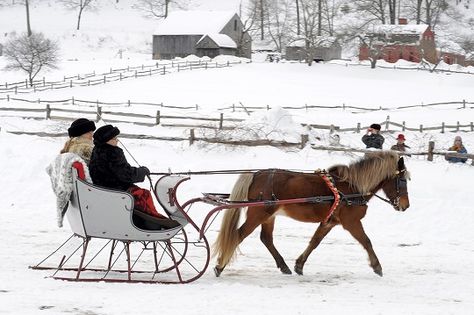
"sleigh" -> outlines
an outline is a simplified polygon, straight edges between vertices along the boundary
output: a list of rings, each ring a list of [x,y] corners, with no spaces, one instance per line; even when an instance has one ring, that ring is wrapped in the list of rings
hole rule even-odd
[[[164,175],[154,185],[154,192],[160,204],[170,218],[176,220],[180,225],[173,228],[154,230],[145,230],[135,225],[133,219],[134,199],[129,193],[98,187],[79,178],[79,169],[73,169],[73,192],[66,212],[66,216],[73,233],[65,242],[39,263],[30,268],[40,270],[53,270],[52,278],[56,279],[74,281],[136,282],[149,283],[189,283],[201,277],[209,264],[210,252],[208,241],[197,225],[183,209],[176,198],[176,193],[180,184],[190,178],[185,176]]]

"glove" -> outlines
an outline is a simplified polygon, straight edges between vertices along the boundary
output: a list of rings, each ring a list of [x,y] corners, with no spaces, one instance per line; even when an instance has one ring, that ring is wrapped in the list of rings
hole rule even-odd
[[[142,166],[140,168],[139,167],[140,173],[144,174],[146,176],[150,175],[150,171],[147,167],[143,166]]]

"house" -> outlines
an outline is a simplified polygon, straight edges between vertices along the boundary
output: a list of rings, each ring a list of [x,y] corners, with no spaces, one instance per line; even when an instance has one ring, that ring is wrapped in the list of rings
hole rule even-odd
[[[307,53],[311,54],[314,61],[327,61],[335,59],[341,59],[341,54],[342,48],[341,46],[335,37],[323,36],[317,36],[314,41],[313,45],[311,45],[308,52],[307,52],[306,47],[306,43],[304,39],[298,39],[292,42],[286,46],[285,58],[288,60],[297,60],[301,61],[306,59]]]
[[[444,61],[443,62],[450,65],[457,64],[463,66],[467,65],[465,55],[464,55],[460,53],[450,51],[446,51],[440,50],[439,53],[439,59]]]
[[[232,55],[242,57],[251,58],[251,38],[245,30],[240,18],[235,12],[219,11],[177,11],[170,14],[159,26],[153,36],[153,59],[172,59],[176,57],[185,57],[192,54],[200,57],[207,56],[212,58],[218,55]]]
[[[373,39],[372,47],[368,47],[367,44],[361,44],[359,51],[359,60],[368,60],[370,56],[370,50],[375,49],[380,52],[377,59],[383,59],[388,62],[393,63],[401,59],[418,63],[423,59],[433,63],[437,63],[437,56],[435,39],[435,35],[429,25],[421,24],[407,24],[407,20],[400,18],[399,24],[393,25],[381,25],[375,26],[371,32],[367,33],[367,37]]]

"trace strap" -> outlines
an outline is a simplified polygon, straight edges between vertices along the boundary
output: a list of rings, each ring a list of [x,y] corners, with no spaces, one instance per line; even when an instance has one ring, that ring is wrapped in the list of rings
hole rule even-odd
[[[324,223],[328,223],[327,222],[339,204],[340,202],[340,195],[338,190],[335,186],[330,175],[325,175],[327,174],[323,173],[322,172],[321,177],[325,182],[329,189],[330,189],[334,196],[334,201],[330,208],[329,212],[324,221]]]

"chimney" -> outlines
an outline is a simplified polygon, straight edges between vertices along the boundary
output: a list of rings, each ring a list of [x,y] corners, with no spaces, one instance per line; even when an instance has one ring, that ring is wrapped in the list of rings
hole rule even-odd
[[[405,18],[399,18],[398,20],[398,24],[401,25],[407,25],[408,23],[407,19]]]

